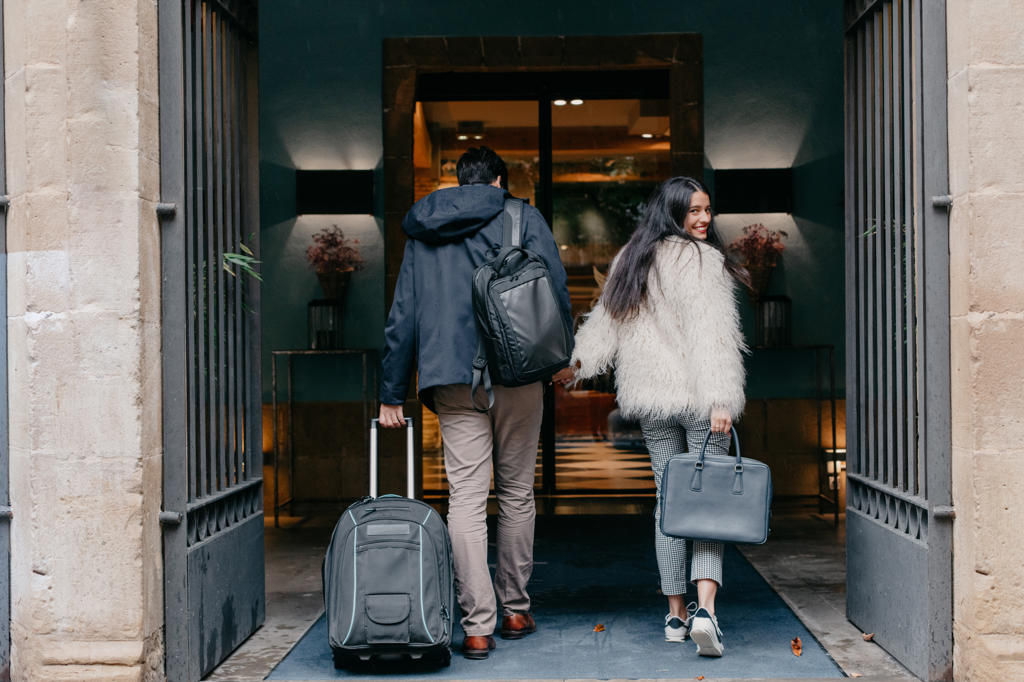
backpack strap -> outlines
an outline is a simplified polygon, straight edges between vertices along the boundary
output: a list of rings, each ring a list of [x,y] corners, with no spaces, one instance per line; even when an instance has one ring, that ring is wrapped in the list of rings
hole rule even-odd
[[[471,390],[471,398],[474,409],[479,412],[487,412],[493,407],[494,401],[494,397],[491,379],[487,364],[486,353],[482,337],[478,341],[476,356],[473,363],[473,368]],[[477,402],[476,393],[482,385],[489,401],[486,408],[481,408]]]
[[[521,228],[523,208],[523,200],[510,197],[506,199],[504,205],[503,228],[503,247],[512,246],[517,247],[521,245]]]

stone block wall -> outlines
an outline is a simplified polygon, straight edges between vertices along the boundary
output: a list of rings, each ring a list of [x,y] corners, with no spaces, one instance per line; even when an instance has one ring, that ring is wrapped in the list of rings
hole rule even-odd
[[[1024,5],[1014,0],[947,0],[950,189],[954,199],[950,222],[951,338],[953,497],[957,515],[954,527],[954,669],[956,679],[980,681],[1024,680],[1024,549],[1013,534],[1024,525],[1024,499],[1019,492],[1024,470],[1024,364],[1020,360],[1024,336],[1024,243],[1019,226],[1024,210],[1024,19]]]
[[[25,680],[140,680],[162,678],[162,589],[160,532],[157,520],[161,500],[159,234],[154,212],[159,186],[157,84],[157,9],[154,1],[4,0],[5,41],[6,161],[10,210],[7,221],[9,298],[10,470],[13,507],[11,569],[13,679]]]

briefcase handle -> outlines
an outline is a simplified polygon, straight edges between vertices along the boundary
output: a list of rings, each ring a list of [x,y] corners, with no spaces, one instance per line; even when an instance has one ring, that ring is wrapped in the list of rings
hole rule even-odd
[[[731,428],[731,437],[732,441],[735,445],[735,460],[737,471],[742,471],[742,460],[739,440],[737,432],[733,425]],[[695,462],[695,468],[702,469],[705,457],[706,449],[713,432],[709,431],[703,442],[698,458],[697,462]]]

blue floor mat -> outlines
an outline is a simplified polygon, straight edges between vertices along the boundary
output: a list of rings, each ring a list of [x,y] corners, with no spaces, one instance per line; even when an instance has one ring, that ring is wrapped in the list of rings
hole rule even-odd
[[[502,679],[554,678],[705,678],[844,677],[843,673],[773,590],[732,546],[726,549],[723,586],[717,600],[717,613],[724,633],[725,655],[719,659],[697,657],[693,643],[667,643],[663,638],[665,599],[660,595],[653,540],[653,522],[648,518],[580,518],[539,520],[535,554],[536,564],[530,588],[538,632],[518,641],[497,640],[497,649],[484,661],[469,661],[460,655],[463,633],[456,629],[451,667],[433,670],[413,665],[380,667],[355,672],[334,669],[323,616],[318,620],[266,679],[273,680],[327,680],[347,678]],[[794,656],[789,642],[799,636],[803,643],[802,657]],[[598,624],[605,626],[602,632],[594,632]]]

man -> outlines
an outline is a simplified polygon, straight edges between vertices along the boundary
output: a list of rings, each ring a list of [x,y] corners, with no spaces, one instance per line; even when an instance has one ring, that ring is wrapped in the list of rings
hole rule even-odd
[[[542,382],[518,387],[494,386],[494,406],[486,414],[474,410],[470,390],[478,338],[472,303],[472,280],[475,269],[493,258],[501,246],[508,171],[504,161],[493,151],[484,146],[469,149],[457,162],[458,187],[439,189],[416,203],[402,221],[408,239],[387,325],[380,398],[380,425],[393,429],[404,425],[403,407],[415,359],[418,365],[418,390],[423,403],[437,413],[443,440],[446,471],[450,486],[448,524],[453,546],[456,585],[466,639],[462,651],[467,658],[484,660],[495,645],[493,635],[497,621],[496,593],[502,609],[501,637],[515,640],[536,631],[526,586],[532,572],[535,507],[533,492],[536,455],[542,416]],[[522,215],[522,245],[545,260],[567,319],[571,316],[567,280],[551,230],[537,209],[525,204]],[[492,461],[498,505],[497,562],[493,587],[488,569],[486,516]],[[554,377],[560,381],[572,374],[567,368]]]

